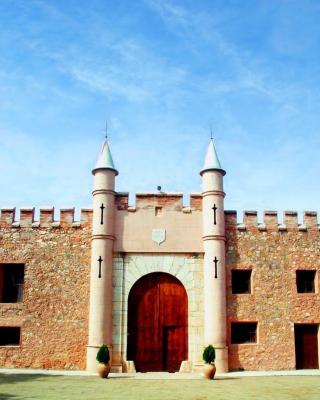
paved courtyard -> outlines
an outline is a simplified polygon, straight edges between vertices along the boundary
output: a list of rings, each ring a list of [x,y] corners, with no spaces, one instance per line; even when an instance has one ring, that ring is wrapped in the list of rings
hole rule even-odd
[[[204,380],[200,374],[171,374],[159,373],[137,374],[111,374],[109,379],[105,380],[87,372],[39,371],[30,370],[27,372],[15,370],[0,370],[0,400],[23,400],[33,399],[50,400],[57,399],[62,400],[87,399],[98,400],[102,399],[123,400],[207,400],[211,399],[246,400],[254,399],[269,400],[314,400],[319,399],[320,387],[320,379],[319,370],[313,371],[299,371],[264,373],[232,373],[220,375],[213,381]]]

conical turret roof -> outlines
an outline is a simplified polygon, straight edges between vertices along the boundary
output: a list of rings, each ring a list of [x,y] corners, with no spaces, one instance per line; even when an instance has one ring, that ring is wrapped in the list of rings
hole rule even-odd
[[[107,139],[106,137],[103,143],[101,151],[96,164],[95,167],[92,172],[94,173],[96,170],[100,169],[104,169],[113,170],[117,176],[118,172],[115,168],[110,149],[109,144]]]
[[[208,147],[205,159],[204,165],[200,173],[200,175],[207,171],[213,170],[217,171],[221,171],[224,176],[226,172],[221,168],[221,166],[215,147],[212,139],[211,139]]]

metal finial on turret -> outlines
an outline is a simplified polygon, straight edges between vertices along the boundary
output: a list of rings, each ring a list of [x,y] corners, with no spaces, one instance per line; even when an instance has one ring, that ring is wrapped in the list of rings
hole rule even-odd
[[[210,139],[213,140],[213,134],[212,125],[210,125]]]
[[[95,167],[92,172],[93,174],[98,170],[113,170],[117,176],[118,172],[115,168],[111,153],[110,148],[108,141],[108,124],[106,120],[105,136],[99,156],[96,164]]]

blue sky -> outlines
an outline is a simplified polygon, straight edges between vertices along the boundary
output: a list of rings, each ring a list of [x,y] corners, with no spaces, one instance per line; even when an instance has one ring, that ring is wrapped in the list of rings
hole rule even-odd
[[[187,193],[201,191],[200,171],[203,162],[212,124],[219,159],[227,172],[225,179],[226,209],[248,210],[320,210],[319,172],[320,168],[320,2],[304,0],[214,0],[208,1],[174,0],[92,0],[88,2],[76,0],[0,0],[0,7],[0,202],[2,206],[87,206],[91,204],[92,170],[103,139],[105,120],[108,119],[110,140],[113,157],[120,174],[117,179],[117,191],[130,191],[131,204],[137,191],[155,191],[158,184],[164,191],[182,191],[188,203]]]

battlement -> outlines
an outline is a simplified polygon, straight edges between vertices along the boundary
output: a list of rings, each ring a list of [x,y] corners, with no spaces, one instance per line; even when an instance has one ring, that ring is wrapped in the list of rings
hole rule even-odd
[[[20,209],[20,220],[16,220],[16,207],[6,207],[1,209],[0,223],[0,227],[24,228],[28,227],[35,228],[65,228],[69,227],[75,228],[84,227],[91,224],[93,210],[90,208],[82,208],[80,214],[80,221],[75,221],[75,208],[73,207],[60,209],[60,217],[58,221],[54,221],[54,207],[40,207],[40,213],[39,220],[35,220],[35,207],[26,207]]]
[[[226,223],[226,229],[236,229],[239,231],[252,231],[256,232],[261,231],[278,231],[282,232],[291,231],[299,232],[308,231],[318,232],[320,228],[317,217],[317,212],[313,211],[307,211],[303,212],[303,224],[298,224],[298,212],[294,211],[284,211],[283,216],[283,222],[281,225],[278,220],[278,213],[275,211],[263,211],[263,223],[258,223],[258,215],[257,211],[243,211],[243,223],[237,223],[237,211],[225,211]]]
[[[277,211],[263,211],[263,223],[258,223],[258,211],[244,211],[242,220],[239,224],[237,217],[237,211],[229,210],[225,210],[225,217],[226,229],[231,230],[261,232],[277,231],[282,232],[290,231],[301,232],[307,231],[312,232],[319,232],[320,226],[317,216],[317,212],[313,211],[303,211],[303,224],[298,224],[298,212],[294,211],[285,211],[283,214],[283,223],[279,223]],[[16,207],[4,207],[1,209],[0,222],[0,227],[25,228],[77,228],[91,226],[93,212],[92,208],[81,208],[79,221],[75,220],[75,207],[61,208],[59,211],[59,216],[58,220],[53,219],[55,212],[54,207],[40,207],[40,212],[38,220],[35,219],[35,207],[25,207],[20,209],[20,220],[16,219]],[[130,207],[128,202],[129,194],[125,192],[116,193],[115,206],[117,211],[138,212],[141,210],[153,209],[157,215],[167,211],[175,211],[185,213],[189,213],[202,210],[202,196],[199,192],[190,194],[190,206],[186,207],[183,206],[183,197],[182,193],[137,193],[135,207]]]
[[[76,228],[85,226],[92,223],[93,208],[82,208],[80,212],[80,221],[75,220],[75,207],[60,208],[58,220],[54,219],[55,212],[54,207],[40,207],[40,214],[38,220],[35,219],[35,207],[24,207],[20,209],[20,220],[16,219],[17,211],[15,207],[4,207],[0,210],[1,214],[0,219],[0,227],[24,228],[28,227],[37,228],[64,228],[71,227]],[[190,194],[189,206],[183,207],[183,193],[166,193],[162,192],[156,193],[136,193],[135,206],[129,206],[129,192],[119,192],[115,194],[115,209],[121,211],[135,212],[140,210],[151,209],[155,210],[156,215],[160,214],[164,211],[180,211],[184,213],[189,213],[193,211],[202,211],[202,197],[201,193],[194,193]]]
[[[181,212],[202,211],[202,193],[191,193],[189,199],[189,206],[183,207],[183,194],[178,192],[146,192],[136,193],[135,200],[135,205],[131,207],[128,201],[129,193],[125,192],[117,192],[116,195],[116,206],[118,210],[122,210],[135,211],[143,209],[157,208],[160,213],[163,208],[167,211],[183,211]]]

